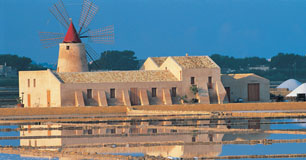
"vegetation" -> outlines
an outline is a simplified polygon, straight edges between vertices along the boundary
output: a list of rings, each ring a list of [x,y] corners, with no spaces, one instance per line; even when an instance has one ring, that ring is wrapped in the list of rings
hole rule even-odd
[[[221,68],[222,73],[226,74],[227,73],[254,73],[261,76],[269,79],[273,81],[283,81],[288,79],[293,78],[297,79],[301,81],[306,81],[306,56],[302,56],[297,54],[280,53],[277,55],[272,57],[270,61],[264,58],[255,57],[237,58],[215,54],[210,56]]]
[[[273,81],[281,81],[286,80],[290,78],[294,78],[302,82],[306,81],[306,56],[302,56],[297,54],[280,53],[268,60],[264,58],[257,57],[253,57],[237,58],[230,56],[226,56],[218,54],[214,54],[210,56],[221,68],[221,72],[224,74],[229,73],[254,73],[269,79]],[[121,51],[113,50],[111,51],[105,51],[101,54],[100,58],[89,65],[91,70],[136,70],[140,67],[143,60],[138,60],[133,51],[127,50]],[[26,57],[20,57],[16,55],[4,54],[0,56],[0,65],[7,64],[7,66],[11,66],[17,69],[17,71],[24,70],[41,70],[46,69],[41,65],[35,64],[30,58]],[[7,83],[11,86],[14,86],[18,84],[17,80],[4,79],[0,80],[2,82]],[[97,68],[95,64],[97,64]]]
[[[97,60],[94,63],[90,64],[90,69],[97,70],[137,70],[139,67],[137,57],[136,57],[134,52],[129,50],[119,51],[113,50],[115,51],[103,51],[105,52],[101,53],[101,57]],[[96,66],[97,63],[98,69]]]
[[[36,70],[47,69],[39,65],[33,63],[31,59],[27,57],[20,57],[16,55],[7,54],[3,54],[1,55],[0,56],[0,65],[4,65],[6,63],[7,66],[12,66],[12,67],[17,69],[17,71],[24,70]]]
[[[192,85],[190,86],[190,90],[195,96],[197,94],[199,90],[197,86],[196,85]]]

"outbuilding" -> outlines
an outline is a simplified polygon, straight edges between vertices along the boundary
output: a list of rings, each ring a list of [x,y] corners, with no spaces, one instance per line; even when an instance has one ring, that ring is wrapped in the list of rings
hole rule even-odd
[[[227,93],[227,98],[224,100],[228,100],[230,102],[266,102],[270,101],[270,97],[269,92],[270,81],[268,79],[264,78],[252,73],[248,73],[244,74],[224,74],[220,77]]]

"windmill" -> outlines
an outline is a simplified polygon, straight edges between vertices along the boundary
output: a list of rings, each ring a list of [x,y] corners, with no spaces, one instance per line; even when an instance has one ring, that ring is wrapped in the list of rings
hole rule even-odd
[[[59,55],[57,69],[58,72],[79,72],[88,71],[88,62],[91,61],[95,64],[95,60],[98,56],[96,52],[87,44],[86,45],[82,43],[81,39],[87,38],[90,41],[88,42],[109,44],[114,42],[114,26],[112,25],[97,29],[93,30],[89,29],[88,27],[91,22],[98,11],[98,7],[92,2],[88,0],[83,0],[82,8],[81,13],[78,24],[79,29],[77,31],[72,21],[67,12],[62,0],[58,0],[58,2],[53,4],[49,9],[52,14],[65,29],[67,29],[67,33],[39,32],[40,41],[42,42],[43,47],[47,48],[55,46],[59,44]]]

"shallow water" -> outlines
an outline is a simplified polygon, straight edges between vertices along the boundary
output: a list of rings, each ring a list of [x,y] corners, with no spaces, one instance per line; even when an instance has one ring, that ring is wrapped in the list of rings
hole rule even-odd
[[[40,146],[49,147],[48,150],[75,151],[94,152],[100,154],[106,154],[141,157],[146,155],[155,156],[160,156],[174,158],[182,157],[187,158],[213,156],[244,155],[286,154],[306,154],[306,143],[275,143],[268,145],[258,144],[254,145],[244,144],[207,144],[208,143],[219,143],[225,141],[247,141],[269,139],[306,139],[306,134],[272,134],[260,132],[256,133],[239,132],[239,133],[234,132],[214,133],[219,129],[230,131],[234,129],[260,129],[263,131],[279,129],[305,129],[306,120],[300,120],[292,119],[272,120],[258,119],[256,120],[194,120],[190,121],[140,122],[137,121],[117,123],[64,124],[55,124],[8,126],[0,126],[0,129],[7,128],[21,130],[19,131],[0,132],[0,137],[12,137],[17,136],[17,139],[11,140],[0,140],[0,145],[22,146],[24,147],[31,146],[35,148]],[[0,153],[0,159],[48,159],[27,155],[28,156],[21,155]],[[276,122],[296,122],[300,121],[303,123],[285,124],[268,124]],[[111,144],[105,147],[92,146],[102,144]],[[134,146],[131,144],[144,144],[141,146]],[[81,146],[78,150],[72,146]],[[195,144],[199,142],[205,142],[205,144]],[[198,128],[193,127],[197,124]],[[293,158],[297,160],[302,158]],[[185,127],[181,127],[182,123]]]

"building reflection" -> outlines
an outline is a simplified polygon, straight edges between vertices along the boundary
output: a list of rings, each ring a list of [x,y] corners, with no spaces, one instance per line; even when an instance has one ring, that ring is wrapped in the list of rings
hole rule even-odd
[[[199,145],[192,142],[217,142],[241,139],[249,140],[256,139],[264,139],[269,135],[263,133],[245,134],[215,134],[213,130],[224,129],[229,130],[233,128],[238,129],[270,129],[269,124],[260,124],[267,121],[265,120],[213,120],[198,120],[152,121],[146,122],[138,120],[133,120],[129,122],[111,122],[95,124],[72,124],[32,125],[24,125],[20,127],[26,129],[20,132],[20,137],[26,137],[33,136],[31,139],[20,139],[20,146],[26,146],[39,147],[44,146],[49,147],[54,146],[49,150],[55,150],[81,152],[108,154],[119,154],[125,153],[145,155],[155,156],[188,158],[193,157],[217,156],[221,154],[222,150],[222,144]],[[100,144],[117,144],[110,147],[92,146]],[[132,146],[129,144],[144,144],[137,146]],[[153,144],[160,144],[158,145],[151,145]],[[61,159],[65,159],[63,156]]]

